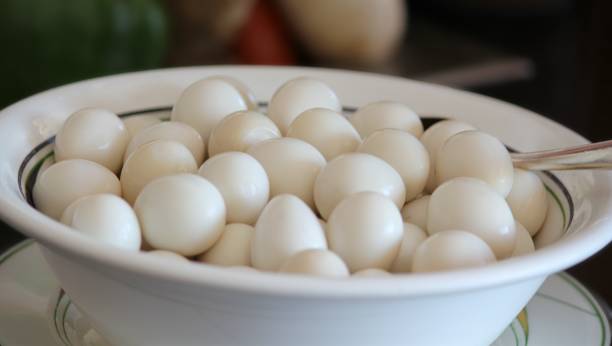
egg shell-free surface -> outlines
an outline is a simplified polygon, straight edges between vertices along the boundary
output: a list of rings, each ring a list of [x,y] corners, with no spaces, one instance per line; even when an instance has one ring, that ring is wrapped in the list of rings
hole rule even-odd
[[[438,185],[457,177],[472,177],[482,180],[494,188],[499,194],[505,198],[512,188],[514,170],[511,158],[507,150],[500,140],[486,133],[479,131],[463,131],[454,135],[447,140],[437,153],[436,164],[436,176]]]
[[[302,112],[291,124],[287,133],[287,137],[297,138],[309,143],[319,150],[326,160],[330,160],[344,153],[355,151],[361,142],[361,137],[348,120],[341,114],[332,110],[321,108],[314,108]]]
[[[403,224],[401,216],[393,201],[379,193],[366,191],[353,194],[341,201],[331,214],[327,224],[327,232],[330,249],[336,253],[344,260],[351,272],[369,268],[389,269],[399,250],[403,235]]]
[[[209,159],[199,168],[199,174],[215,185],[223,197],[227,210],[227,223],[243,223],[253,225],[268,201],[270,193],[270,186],[267,174],[259,162],[250,155],[239,152],[225,152]]]
[[[190,150],[198,166],[203,162],[205,153],[205,144],[197,131],[187,124],[173,121],[169,121],[150,126],[142,130],[133,136],[124,154],[124,161],[139,147],[147,143],[157,140],[169,140],[176,141],[184,145]]]
[[[511,190],[506,199],[511,209],[514,216],[527,230],[531,236],[535,235],[542,226],[546,217],[548,206],[547,192],[540,178],[533,172],[520,169],[514,169],[513,185]]]
[[[255,158],[264,168],[267,174],[270,185],[270,198],[282,194],[292,194],[302,199],[310,208],[314,209],[313,187],[316,179],[320,171],[326,164],[325,159],[318,150],[311,145],[303,141],[293,138],[281,138],[264,141],[253,146],[246,152]]]
[[[423,230],[427,231],[427,219],[430,197],[431,199],[431,195],[426,195],[409,202],[402,207],[401,212],[404,222],[412,223],[416,225]]]
[[[258,110],[259,107],[255,95],[251,89],[245,84],[241,81],[235,78],[229,76],[221,75],[216,76],[212,76],[207,79],[218,79],[226,82],[232,85],[240,94],[247,107],[248,110]]]
[[[171,118],[174,121],[183,122],[191,126],[199,132],[204,142],[207,142],[212,129],[226,116],[237,111],[246,110],[247,106],[240,92],[233,86],[229,83],[221,79],[209,78],[195,82],[185,89],[176,102],[172,111]]]
[[[140,222],[144,238],[153,248],[171,251],[187,256],[201,254],[212,246],[220,236],[225,226],[226,209],[222,196],[214,185],[202,177],[192,174],[177,174],[159,178],[151,182],[143,189],[134,205],[134,209]]]
[[[297,116],[308,109],[315,108],[325,108],[340,112],[341,110],[341,105],[336,95],[332,89],[323,82],[316,79],[305,77],[300,77],[288,81],[278,88],[270,100],[268,107],[268,115],[278,127],[282,134],[286,134],[290,125]]]
[[[195,173],[198,168],[197,164],[190,150],[179,142],[167,140],[157,140],[141,146],[132,153],[127,159],[121,172],[120,179],[122,188],[123,196],[129,203],[133,204],[142,189],[150,182],[160,177],[165,176],[182,173]]]
[[[535,246],[532,237],[522,224],[518,221],[519,220],[515,221],[516,231],[516,241],[514,249],[512,255],[512,257],[523,255],[531,253],[535,251]]]
[[[138,220],[130,205],[124,199],[112,194],[97,194],[80,198],[70,205],[62,217],[62,222],[75,229],[80,233],[112,246],[133,251],[139,251],[141,244],[141,233]]]
[[[283,194],[273,198],[263,210],[256,224],[252,242],[251,255],[251,263],[254,268],[269,271],[277,271],[288,258],[303,250],[310,249],[327,249],[327,243],[324,232],[317,218],[310,208],[299,198],[293,195]]]
[[[407,201],[411,201],[423,191],[428,178],[430,167],[429,156],[425,148],[418,139],[408,132],[394,129],[384,129],[371,133],[359,147],[358,151],[376,156],[382,159],[397,171],[403,180],[406,190],[405,196]]]
[[[331,251],[322,249],[308,249],[295,254],[288,259],[280,268],[280,273],[286,273],[312,275],[326,277],[347,277],[350,275],[346,265],[340,257]]]
[[[340,156],[329,162],[321,171],[316,179],[314,187],[314,197],[317,208],[323,218],[328,219],[332,211],[341,200],[355,193],[365,191],[373,191],[378,192],[388,197],[394,202],[398,209],[403,206],[405,199],[405,188],[401,176],[385,161],[373,155],[362,153],[349,153]]]
[[[434,124],[423,132],[420,140],[427,150],[430,158],[430,170],[428,179],[425,190],[427,193],[431,193],[437,185],[437,182],[435,176],[435,170],[437,153],[446,140],[459,132],[476,129],[474,126],[465,122],[456,120],[444,120]]]
[[[460,177],[448,181],[437,188],[432,195],[429,203],[427,232],[431,235],[441,231],[452,230],[462,230],[471,232],[484,240],[492,248],[498,260],[510,256],[513,251],[516,237],[514,221],[510,208],[500,194],[489,185],[479,179],[464,177]]]
[[[65,121],[62,127],[58,132],[55,139],[55,157],[56,161],[71,159],[86,159],[100,164],[118,174],[122,164],[123,154],[130,139],[130,135],[123,122],[111,111],[95,108],[85,108],[74,113]]]
[[[105,167],[94,162],[80,159],[73,159],[55,163],[44,171],[38,178],[33,189],[33,197],[36,208],[45,214],[55,219],[59,219],[66,208],[73,202],[79,198],[90,195],[102,193],[109,193],[121,196],[121,185],[118,178],[109,170]]]
[[[213,156],[223,152],[232,151],[237,151],[246,152],[250,146],[269,139],[281,137],[280,131],[272,121],[264,114],[253,111],[240,111],[229,115],[221,120],[213,130],[209,138],[208,146],[209,156]]]
[[[362,138],[366,138],[374,132],[383,129],[396,129],[408,132],[419,138],[423,132],[423,126],[421,121],[417,114],[405,104],[393,101],[377,101],[365,105],[359,108],[356,112],[351,115],[349,119]]]
[[[244,266],[249,267],[251,264],[251,245],[254,232],[253,226],[237,223],[232,223],[226,225],[220,237],[210,249],[198,257],[199,261],[215,265],[226,266]]]
[[[123,122],[130,135],[130,139],[140,131],[151,126],[158,124],[162,122],[158,115],[154,114],[155,115],[150,115],[138,115],[132,116],[122,119]]]
[[[412,259],[417,248],[427,237],[427,233],[417,226],[409,223],[404,223],[403,232],[403,236],[399,251],[391,266],[390,271],[395,273],[406,272],[410,272],[412,269]]]
[[[480,266],[495,262],[496,258],[489,246],[481,239],[472,233],[459,230],[448,230],[434,234],[421,243],[414,253],[412,271],[415,272],[430,272],[443,271]]]

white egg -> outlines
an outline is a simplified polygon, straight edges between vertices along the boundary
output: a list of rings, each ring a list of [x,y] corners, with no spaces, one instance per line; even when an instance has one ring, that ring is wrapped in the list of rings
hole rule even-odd
[[[395,169],[400,175],[404,183],[406,190],[406,201],[412,200],[422,192],[426,184],[430,168],[429,156],[425,148],[418,139],[410,133],[394,129],[384,129],[371,133],[359,147],[358,151],[376,156],[382,159]]]
[[[355,193],[363,191],[371,191],[378,192],[390,198],[396,205],[398,209],[405,203],[405,188],[401,177],[388,163],[373,155],[361,153],[349,153],[340,156],[329,162],[321,171],[316,180],[314,187],[314,197],[317,208],[323,218],[328,219],[332,211],[341,200]]]
[[[170,260],[174,260],[184,262],[186,263],[190,261],[185,257],[181,255],[171,251],[161,250],[151,250],[153,251],[149,251],[145,252],[145,254]]]
[[[152,142],[145,144],[136,149],[127,159],[121,172],[120,179],[123,192],[123,197],[131,204],[133,204],[141,190],[150,182],[155,179],[164,176],[181,173],[195,173],[197,170],[197,164],[190,150],[179,142],[167,140],[157,140]]]
[[[57,134],[55,140],[55,158],[57,162],[69,159],[84,159],[98,163],[117,173],[121,169],[123,154],[129,141],[130,136],[128,131],[119,117],[108,110],[92,108],[87,108],[78,111],[69,116]]]
[[[203,162],[205,153],[205,145],[201,137],[197,131],[188,125],[180,122],[168,121],[170,122],[163,122],[159,124],[151,126],[142,130],[133,137],[128,146],[125,152],[124,161],[137,149],[143,145],[158,140],[170,140],[178,142],[186,146],[192,153],[197,164],[199,165]]]
[[[108,193],[121,196],[121,185],[118,178],[109,170],[105,167],[94,162],[80,159],[72,159],[59,162],[54,164],[41,173],[36,182],[33,189],[33,197],[36,208],[45,214],[55,219],[59,219],[66,208],[73,202],[79,198],[90,195],[102,193]]]
[[[392,101],[377,101],[361,107],[353,114],[348,118],[354,127],[360,134],[362,138],[366,138],[374,132],[383,129],[396,129],[408,132],[412,134],[416,137],[420,137],[423,132],[423,126],[421,121],[417,114],[405,104]]]
[[[305,274],[326,277],[349,277],[349,272],[347,266],[338,255],[328,250],[322,249],[308,249],[297,253],[290,257],[280,268],[280,272],[296,274]]]
[[[251,225],[236,223],[226,225],[222,234],[215,244],[207,251],[198,257],[198,261],[221,266],[244,266],[249,267],[251,264],[251,246],[254,229]]]
[[[230,223],[237,223],[254,224],[262,210],[268,202],[270,188],[268,178],[264,169],[258,161],[251,156],[247,154],[239,152],[225,152],[209,159],[200,167],[199,174],[214,184],[223,196],[227,210],[227,221]]]
[[[484,240],[492,248],[498,260],[510,256],[514,248],[516,235],[514,222],[514,218],[508,205],[501,195],[494,190],[491,186],[478,179],[466,177],[460,177],[448,181],[437,188],[431,196],[429,204],[427,230],[430,235],[443,231],[460,229],[471,232]]]
[[[303,141],[292,138],[281,138],[268,140],[257,144],[251,147],[247,152],[255,158],[264,168],[270,181],[270,198],[282,194],[292,194],[300,198],[314,210],[313,188],[316,178],[320,171],[326,164],[325,158],[311,145]]]
[[[158,115],[152,114],[154,115],[136,115],[127,117],[122,120],[130,136],[130,139],[135,135],[142,130],[154,125],[158,124],[162,122]]]
[[[342,200],[330,215],[327,225],[327,233],[329,240],[329,247],[344,260],[351,272],[369,268],[376,268],[388,270],[398,253],[403,238],[403,224],[401,216],[394,202],[380,193],[367,191],[354,194]]]
[[[427,238],[427,234],[420,228],[414,224],[404,223],[403,237],[399,251],[391,266],[390,271],[395,273],[404,272],[410,272],[412,269],[413,256],[418,246]]]
[[[268,111],[269,116],[279,128],[282,134],[286,134],[290,125],[297,116],[306,110],[313,108],[325,108],[340,112],[341,110],[341,105],[335,93],[331,88],[321,81],[312,78],[304,77],[300,77],[291,80],[282,85],[274,94],[269,102]]]
[[[313,108],[301,113],[291,124],[287,132],[287,137],[297,138],[309,143],[319,150],[326,160],[330,160],[341,154],[355,151],[361,142],[361,137],[346,118],[340,114],[332,110],[321,108]]]
[[[281,137],[280,131],[272,121],[266,116],[260,113],[252,111],[239,111],[224,118],[213,130],[209,138],[208,147],[209,156],[213,156],[223,152],[232,151],[237,151],[246,152],[249,147],[266,140]]]
[[[129,204],[119,197],[112,194],[97,194],[80,198],[72,203],[66,210],[65,214],[62,218],[62,222],[77,230],[81,233],[107,244],[117,247],[129,250],[138,251],[141,245],[141,233],[137,217]]]
[[[360,270],[352,274],[352,277],[379,277],[392,276],[392,274],[384,270],[376,268],[370,268],[366,269]]]
[[[208,78],[195,82],[183,91],[173,108],[170,120],[183,122],[191,126],[199,132],[204,142],[207,142],[212,129],[226,116],[237,111],[246,110],[247,106],[240,92],[233,86],[224,80],[212,78]]]
[[[504,199],[511,190],[513,181],[513,166],[511,158],[505,146],[495,137],[480,131],[463,131],[449,138],[440,149],[437,154],[436,163],[436,174],[438,186],[444,182],[457,177],[472,177],[482,180],[494,188]]]
[[[518,220],[515,221],[516,231],[516,241],[514,249],[512,255],[512,257],[524,255],[535,251],[535,246],[530,234],[522,224]]]
[[[224,81],[230,84],[239,92],[243,99],[246,105],[249,110],[257,110],[259,107],[256,99],[254,94],[244,83],[237,79],[229,76],[212,76],[207,79],[219,79]]]
[[[401,209],[401,213],[404,221],[405,222],[411,223],[416,225],[423,230],[427,230],[427,220],[429,204],[430,199],[431,195],[425,195],[408,203]]]
[[[551,194],[547,194],[548,204],[548,208],[545,220],[541,228],[533,238],[536,249],[538,249],[553,243],[560,239],[565,233],[565,225],[566,217],[559,204]]]
[[[435,170],[437,153],[446,140],[457,133],[468,130],[476,130],[476,128],[467,123],[455,120],[444,120],[436,123],[424,131],[424,132],[420,138],[420,140],[429,153],[430,161],[430,170],[428,180],[426,186],[425,191],[429,193],[433,192],[437,184],[435,177]]]
[[[324,232],[312,210],[298,197],[287,194],[283,194],[273,198],[263,210],[256,224],[252,242],[251,255],[252,266],[257,269],[271,271],[277,271],[286,260],[300,251],[308,249],[327,249],[327,244]]]
[[[506,199],[512,211],[514,216],[527,230],[531,236],[535,235],[543,224],[546,217],[548,206],[547,192],[540,178],[533,172],[520,169],[514,169],[513,185],[511,190]]]
[[[177,174],[156,179],[144,187],[134,205],[134,209],[140,221],[143,236],[153,248],[175,252],[185,256],[190,256],[200,254],[209,249],[219,238],[224,228],[226,212],[223,198],[214,185],[198,175],[190,174]]]
[[[448,230],[432,235],[420,244],[414,253],[412,271],[415,272],[433,272],[482,266],[496,261],[495,256],[489,246],[481,239],[477,236],[469,232],[458,230]]]

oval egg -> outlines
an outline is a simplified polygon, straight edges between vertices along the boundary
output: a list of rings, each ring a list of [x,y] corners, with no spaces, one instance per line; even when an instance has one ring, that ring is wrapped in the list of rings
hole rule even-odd
[[[280,272],[284,273],[312,275],[326,277],[349,277],[349,272],[346,265],[339,256],[332,252],[324,249],[308,249],[297,253],[290,257],[280,268]]]
[[[266,116],[260,113],[252,111],[239,111],[224,118],[213,130],[210,136],[208,146],[209,156],[214,156],[223,152],[234,151],[246,152],[251,146],[266,140],[281,137],[280,131],[272,121]]]
[[[412,134],[416,137],[420,137],[423,132],[423,126],[421,121],[417,114],[405,104],[399,102],[389,101],[378,101],[366,105],[359,108],[356,112],[351,115],[349,119],[354,127],[364,139],[371,135],[373,132],[384,129],[396,129],[408,132]]]

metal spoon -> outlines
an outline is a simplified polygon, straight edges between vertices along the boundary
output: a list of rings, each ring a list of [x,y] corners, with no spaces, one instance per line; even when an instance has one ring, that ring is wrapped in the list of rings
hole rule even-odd
[[[511,154],[514,167],[530,170],[565,170],[588,169],[612,169],[612,140],[593,143],[567,148],[557,149],[526,153],[515,153]]]

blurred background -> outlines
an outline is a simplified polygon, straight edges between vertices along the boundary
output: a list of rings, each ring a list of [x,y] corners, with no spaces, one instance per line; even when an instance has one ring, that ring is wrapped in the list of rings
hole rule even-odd
[[[123,72],[175,66],[221,64],[304,65],[371,71],[433,82],[471,90],[517,104],[560,122],[592,141],[612,138],[612,25],[608,24],[612,11],[611,0],[462,0],[149,0],[1,0],[0,6],[0,108],[39,91],[82,79]],[[609,268],[612,264],[612,248],[608,249],[569,271],[612,303],[612,295]],[[6,247],[22,237],[6,227],[0,234],[0,248]]]

